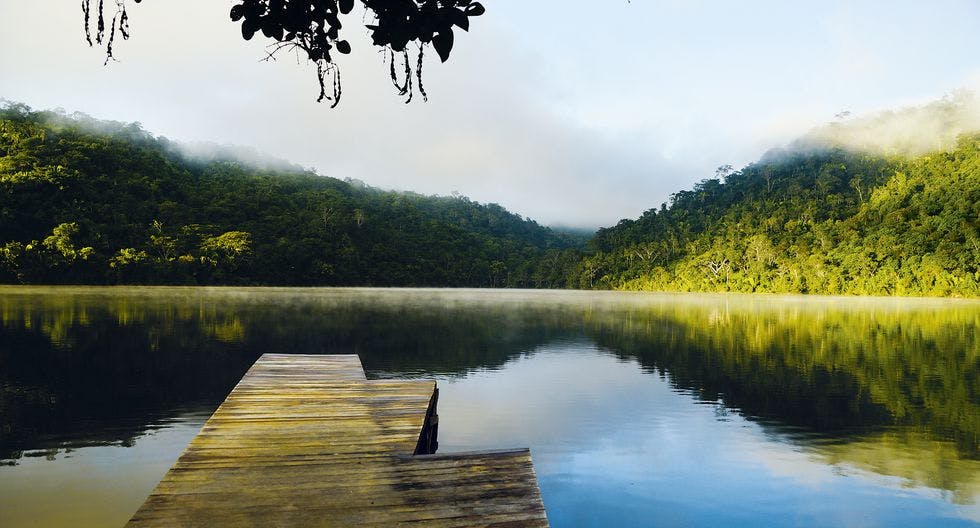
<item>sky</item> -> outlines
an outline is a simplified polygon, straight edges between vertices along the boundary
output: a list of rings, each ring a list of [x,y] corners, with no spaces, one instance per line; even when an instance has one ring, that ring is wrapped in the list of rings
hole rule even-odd
[[[345,94],[338,109],[314,102],[318,91],[312,66],[285,53],[276,62],[263,62],[264,39],[242,40],[239,27],[228,19],[229,0],[146,0],[128,4],[133,38],[116,44],[116,61],[103,67],[104,53],[85,44],[79,0],[0,1],[0,96],[40,109],[59,108],[84,112],[97,118],[140,123],[152,133],[185,142],[203,141],[251,147],[333,177],[359,179],[374,187],[446,195],[457,191],[479,202],[495,202],[546,225],[594,227],[611,225],[668,201],[670,194],[711,176],[719,165],[743,166],[846,110],[858,115],[933,101],[958,88],[980,86],[980,2],[973,0],[895,1],[810,1],[608,0],[604,2],[569,0],[483,0],[487,14],[472,20],[470,33],[458,33],[450,61],[441,65],[433,52],[426,56],[424,79],[430,101],[404,104],[391,85],[383,55],[373,48],[358,12],[348,17],[344,31],[355,52],[339,60]]]

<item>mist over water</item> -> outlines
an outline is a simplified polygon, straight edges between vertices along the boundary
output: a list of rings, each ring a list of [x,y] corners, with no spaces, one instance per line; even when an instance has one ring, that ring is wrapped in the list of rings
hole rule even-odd
[[[961,300],[658,294],[538,291],[214,288],[0,288],[0,524],[7,526],[120,526],[139,505],[208,416],[261,353],[358,353],[370,378],[436,378],[440,386],[440,452],[529,446],[553,526],[793,526],[797,525],[972,526],[980,522],[980,302]]]

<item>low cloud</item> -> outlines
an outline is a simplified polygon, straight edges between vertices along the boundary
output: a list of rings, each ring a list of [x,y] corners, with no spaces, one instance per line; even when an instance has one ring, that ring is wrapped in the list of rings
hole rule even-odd
[[[237,162],[243,165],[261,170],[286,171],[294,172],[307,170],[301,166],[284,159],[269,155],[254,148],[206,141],[193,141],[188,143],[178,142],[170,142],[170,146],[180,154],[186,158],[204,162],[223,161]]]
[[[956,145],[957,138],[965,133],[980,131],[980,99],[974,90],[961,89],[937,101],[921,106],[913,106],[851,119],[844,119],[813,130],[794,145],[802,148],[836,146],[869,153],[887,155],[914,155],[950,149]]]

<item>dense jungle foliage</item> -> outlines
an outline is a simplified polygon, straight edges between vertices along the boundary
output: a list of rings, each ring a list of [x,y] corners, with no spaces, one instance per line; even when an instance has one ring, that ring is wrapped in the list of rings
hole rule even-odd
[[[375,189],[353,181],[343,181],[279,164],[251,164],[220,156],[188,156],[180,146],[149,134],[137,124],[107,123],[79,115],[33,111],[22,104],[8,103],[0,108],[0,283],[90,283],[328,285],[516,287],[561,287],[579,256],[570,248],[578,242],[493,204],[480,204],[463,197],[434,197]]]
[[[720,169],[719,178],[703,180],[691,190],[673,194],[670,203],[597,233],[579,271],[578,284],[583,287],[646,290],[754,292],[883,295],[980,296],[980,134],[961,134],[953,148],[916,156],[868,154],[832,146],[797,148],[768,154],[765,158],[736,172]]]

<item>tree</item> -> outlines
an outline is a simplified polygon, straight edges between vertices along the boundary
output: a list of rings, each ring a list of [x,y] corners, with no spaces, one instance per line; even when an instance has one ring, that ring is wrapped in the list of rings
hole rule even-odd
[[[243,258],[247,257],[252,252],[251,233],[239,231],[229,231],[218,236],[206,238],[201,244],[202,260],[215,265],[223,264],[234,265]]]
[[[333,108],[338,104],[342,93],[340,71],[332,53],[347,54],[351,52],[351,44],[341,36],[341,16],[350,15],[356,0],[238,0],[230,12],[231,21],[240,22],[243,39],[250,40],[259,32],[274,42],[269,45],[266,60],[272,59],[283,50],[296,52],[315,64],[320,91],[317,101],[330,100]],[[360,0],[366,10],[367,28],[375,46],[382,48],[387,54],[391,79],[399,94],[406,97],[406,103],[412,101],[415,85],[424,99],[428,98],[421,80],[424,50],[431,44],[443,63],[448,59],[454,44],[454,27],[469,31],[469,18],[482,15],[485,11],[481,3],[470,0]],[[90,46],[97,44],[106,48],[106,63],[114,57],[114,46],[117,34],[127,41],[130,35],[127,0],[116,0],[116,11],[110,19],[105,16],[103,0],[99,0],[93,15],[92,0],[82,0],[85,35]],[[413,61],[410,50],[412,43],[417,51]]]
[[[79,259],[86,260],[95,253],[93,247],[87,247],[77,248],[75,245],[75,239],[79,233],[79,227],[77,223],[61,223],[53,229],[52,234],[44,239],[43,245],[57,257],[70,264]]]

